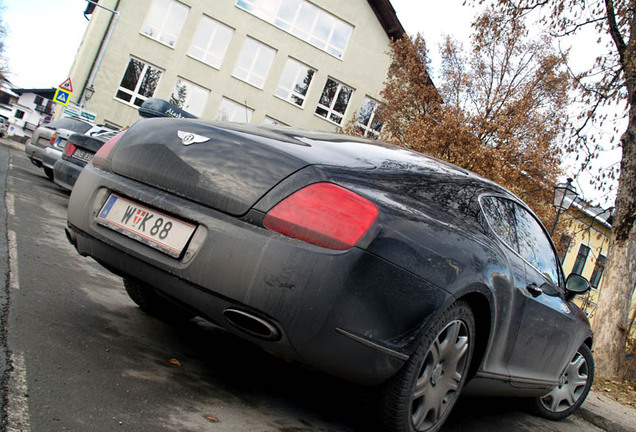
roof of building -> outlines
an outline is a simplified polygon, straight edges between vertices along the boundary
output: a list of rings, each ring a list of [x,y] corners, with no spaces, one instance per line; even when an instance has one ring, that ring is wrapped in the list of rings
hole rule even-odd
[[[611,225],[614,212],[614,208],[604,209],[598,206],[594,206],[580,198],[578,198],[573,202],[573,207],[574,207],[586,216],[598,222],[604,226],[611,229]]]
[[[55,94],[56,89],[52,87],[50,88],[14,88],[13,91],[21,96],[24,93],[33,93],[37,95],[41,96],[47,99],[51,99],[52,100]]]
[[[389,0],[368,0],[368,2],[388,36],[393,39],[399,39],[406,34],[406,32],[398,18],[394,9]]]

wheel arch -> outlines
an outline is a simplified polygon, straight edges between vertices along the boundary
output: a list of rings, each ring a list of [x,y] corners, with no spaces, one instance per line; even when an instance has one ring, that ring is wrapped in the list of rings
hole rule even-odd
[[[491,335],[493,317],[491,303],[488,297],[480,290],[465,294],[456,300],[464,300],[470,307],[474,315],[476,339],[472,358],[469,370],[469,379],[476,373],[485,355],[486,351]]]

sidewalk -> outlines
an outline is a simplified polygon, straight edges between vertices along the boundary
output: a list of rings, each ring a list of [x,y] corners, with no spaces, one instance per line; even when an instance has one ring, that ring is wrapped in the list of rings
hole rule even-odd
[[[636,409],[629,406],[618,403],[611,398],[599,392],[592,391],[588,396],[585,402],[578,411],[574,414],[600,428],[609,432],[636,432]]]

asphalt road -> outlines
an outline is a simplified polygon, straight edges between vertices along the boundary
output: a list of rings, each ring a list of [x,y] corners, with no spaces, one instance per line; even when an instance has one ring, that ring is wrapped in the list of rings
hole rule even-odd
[[[325,375],[283,362],[205,322],[196,320],[179,327],[171,326],[142,312],[126,296],[121,281],[90,259],[80,257],[66,240],[64,230],[68,194],[46,179],[42,170],[32,165],[23,153],[0,145],[0,185],[3,189],[4,205],[0,205],[0,282],[4,288],[0,294],[0,314],[3,326],[1,336],[5,345],[0,356],[0,367],[5,369],[2,428],[9,432],[104,431],[169,431],[262,432],[373,431],[362,408],[362,393],[360,389]],[[575,417],[556,424],[526,414],[521,403],[511,399],[461,399],[444,431],[526,431],[583,432],[600,430]]]

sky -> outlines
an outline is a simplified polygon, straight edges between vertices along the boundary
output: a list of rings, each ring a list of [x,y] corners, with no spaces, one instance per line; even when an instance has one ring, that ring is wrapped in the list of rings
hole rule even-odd
[[[86,0],[0,0],[4,8],[0,13],[7,32],[5,40],[5,56],[10,72],[8,78],[16,87],[35,88],[58,87],[67,77],[88,22],[83,16]],[[432,64],[433,80],[439,67],[438,47],[446,33],[464,44],[464,48],[469,48],[471,24],[478,10],[463,4],[464,0],[390,0],[408,34],[422,33],[427,43]],[[585,199],[606,207],[612,205],[613,196],[594,191],[589,185],[589,175],[580,175],[575,183]],[[594,57],[589,54],[590,46],[595,46],[595,35],[587,37],[578,37],[572,55],[577,65],[582,68]],[[608,151],[602,155],[602,165],[608,165],[620,161],[620,150]],[[575,163],[566,163],[564,178],[576,174]]]

